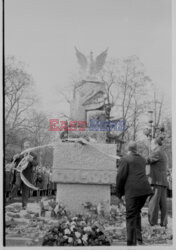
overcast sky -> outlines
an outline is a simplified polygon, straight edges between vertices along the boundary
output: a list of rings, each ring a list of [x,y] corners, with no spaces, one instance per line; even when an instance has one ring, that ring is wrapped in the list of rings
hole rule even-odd
[[[17,59],[24,61],[27,65],[27,71],[31,73],[36,85],[36,91],[40,102],[38,107],[42,110],[54,113],[67,109],[58,102],[58,97],[56,93],[56,88],[62,88],[70,82],[72,75],[76,73],[78,69],[77,61],[75,55],[74,46],[76,45],[80,51],[87,55],[93,50],[95,55],[99,54],[109,46],[108,58],[120,58],[132,55],[137,55],[144,64],[147,73],[153,81],[161,90],[164,94],[169,106],[171,103],[171,0],[5,0],[5,51],[6,55],[15,55]]]

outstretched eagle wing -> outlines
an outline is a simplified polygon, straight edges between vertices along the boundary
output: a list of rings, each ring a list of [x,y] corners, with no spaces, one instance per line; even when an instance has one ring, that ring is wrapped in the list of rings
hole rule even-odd
[[[80,65],[82,69],[82,70],[86,71],[88,63],[87,60],[86,56],[83,54],[75,47],[76,53],[77,58],[78,62]]]
[[[95,64],[95,69],[94,73],[97,74],[102,68],[105,63],[105,62],[107,55],[108,47],[106,50],[101,53],[101,54],[96,57]]]

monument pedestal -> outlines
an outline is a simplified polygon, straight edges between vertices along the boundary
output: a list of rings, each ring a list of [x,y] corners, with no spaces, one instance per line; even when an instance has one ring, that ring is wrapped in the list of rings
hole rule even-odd
[[[66,208],[66,210],[71,211],[72,214],[80,214],[84,212],[83,205],[84,204],[89,201],[90,202],[94,205],[98,205],[99,203],[103,203],[105,211],[106,212],[108,213],[110,208],[110,185],[105,185],[85,184],[62,184],[58,183],[57,185],[57,189],[56,200],[60,203],[64,204]]]
[[[116,155],[116,144],[94,144],[94,146],[88,145],[82,145],[79,143],[62,143],[57,145],[54,152],[53,177],[52,175],[53,181],[57,183],[57,189],[56,200],[66,206],[69,211],[74,214],[80,213],[84,213],[84,209],[82,204],[86,202],[90,202],[94,205],[96,204],[103,203],[105,211],[108,212],[110,208],[110,185],[115,183],[117,171],[116,166],[116,160],[109,156],[107,154]]]

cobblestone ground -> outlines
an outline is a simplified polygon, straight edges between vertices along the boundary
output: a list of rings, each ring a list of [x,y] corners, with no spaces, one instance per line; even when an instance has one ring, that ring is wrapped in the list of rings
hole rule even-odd
[[[6,225],[5,230],[6,246],[40,246],[42,242],[43,237],[50,228],[58,223],[57,219],[52,219],[49,212],[45,214],[45,218],[40,216],[40,209],[38,200],[32,198],[29,203],[26,210],[22,210],[21,203],[16,201],[6,206]],[[172,244],[172,225],[171,208],[169,207],[169,211],[168,228],[166,229],[159,226],[151,228],[149,225],[147,215],[147,207],[145,207],[142,212],[143,240],[144,238],[145,245],[168,245]],[[112,240],[112,245],[126,245],[126,235],[125,216],[119,214],[114,221],[107,221],[104,226],[105,230]],[[112,197],[112,202],[114,207],[116,207],[115,197]],[[171,201],[169,199],[168,204],[171,205]]]

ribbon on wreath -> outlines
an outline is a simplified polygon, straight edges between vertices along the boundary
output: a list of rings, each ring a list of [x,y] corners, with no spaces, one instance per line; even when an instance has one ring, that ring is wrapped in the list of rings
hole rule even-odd
[[[19,163],[16,168],[12,168],[15,170],[20,173],[20,177],[24,184],[30,188],[34,190],[39,190],[39,188],[34,186],[32,183],[30,183],[24,175],[23,172],[27,167],[29,162],[27,160],[25,157],[25,155],[23,159],[22,157],[22,159]]]
[[[93,144],[95,143],[91,143],[85,139],[81,137],[82,138],[69,138],[63,141],[74,142],[76,142],[80,143],[84,145],[88,145],[94,148],[101,153],[109,157],[114,159],[118,159],[118,161],[121,157],[116,155],[112,155],[105,152],[101,150],[95,145]],[[47,147],[53,147],[58,144],[56,144],[52,143],[54,144],[48,144],[35,147],[24,150],[21,154],[23,154],[31,152],[36,150],[39,149]],[[62,143],[59,144],[62,145]]]
[[[38,149],[44,148],[47,147],[54,147],[55,144],[45,144],[47,145],[43,145],[27,149],[23,151],[22,151],[20,155],[22,155],[28,153],[24,157],[19,163],[16,168],[12,168],[15,170],[19,172],[20,174],[21,179],[25,185],[34,190],[39,190],[39,188],[34,186],[32,183],[30,183],[24,175],[23,172],[27,167],[29,162],[28,161],[26,158],[27,155],[29,155],[29,153]],[[115,159],[119,159],[122,157],[118,156],[109,154],[101,150],[96,146],[92,143],[83,138],[69,138],[64,141],[73,142],[77,142],[82,144],[83,145],[88,145],[94,148],[101,153],[111,158]],[[59,144],[62,145],[62,143]]]
[[[67,141],[74,142],[78,142],[83,144],[88,145],[94,148],[101,153],[109,157],[114,159],[118,159],[118,160],[122,157],[118,156],[109,154],[101,150],[96,146],[92,143],[88,142],[86,139],[82,138],[68,138]]]

